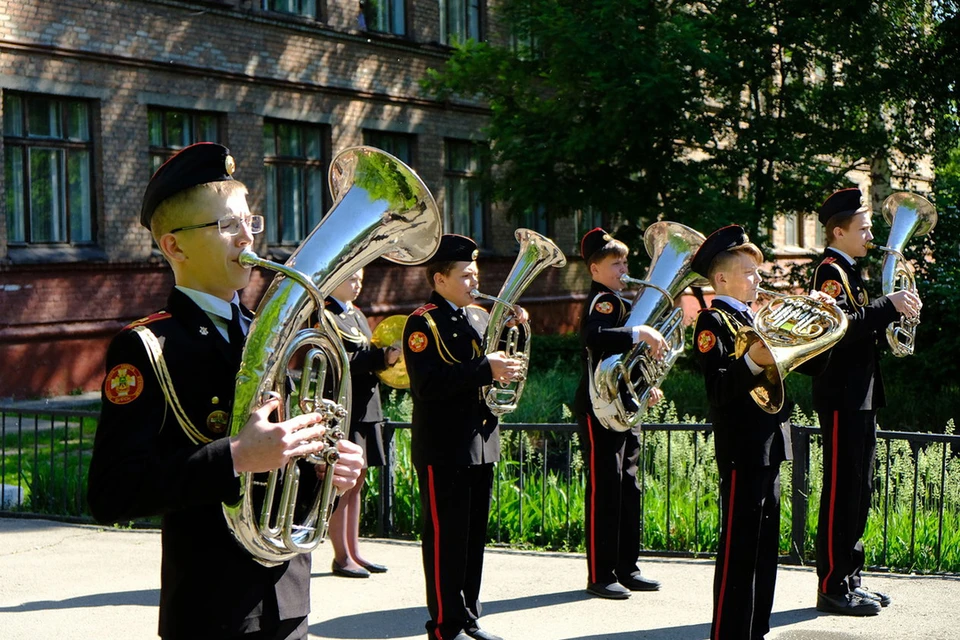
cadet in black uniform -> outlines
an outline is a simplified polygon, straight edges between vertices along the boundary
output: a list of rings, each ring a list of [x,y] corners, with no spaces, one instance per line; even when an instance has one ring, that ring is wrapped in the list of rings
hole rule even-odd
[[[497,636],[480,629],[477,620],[481,613],[479,597],[494,466],[500,455],[498,420],[487,408],[480,389],[496,380],[513,381],[522,373],[522,363],[499,352],[483,355],[482,346],[488,313],[472,305],[471,291],[479,286],[476,243],[461,235],[443,235],[438,250],[426,267],[426,278],[434,290],[427,303],[409,316],[404,329],[403,352],[410,380],[413,403],[412,434],[412,460],[417,471],[424,525],[421,544],[430,618],[426,625],[430,640],[500,640]]]
[[[386,444],[383,438],[383,416],[377,372],[396,364],[401,350],[392,346],[380,348],[371,344],[372,335],[367,318],[354,303],[362,288],[363,268],[336,288],[325,300],[325,309],[335,325],[350,359],[350,372],[352,387],[349,439],[363,449],[365,465],[355,486],[341,496],[329,523],[328,538],[334,551],[332,570],[335,575],[357,578],[367,578],[371,573],[382,573],[388,570],[385,566],[368,561],[359,554],[359,527],[361,507],[361,491],[366,475],[366,468],[384,466]]]
[[[777,572],[780,514],[780,463],[792,458],[789,417],[792,404],[788,400],[776,416],[761,409],[749,395],[758,378],[773,361],[770,352],[758,341],[738,359],[734,353],[735,337],[740,328],[753,325],[753,314],[749,305],[756,300],[761,279],[758,268],[763,259],[760,250],[750,242],[742,227],[733,225],[717,230],[707,238],[694,256],[691,269],[710,280],[716,294],[709,309],[701,310],[695,325],[695,351],[704,378],[714,435],[716,458],[720,477],[721,525],[715,572],[711,640],[761,640],[769,630]],[[808,371],[822,366],[822,361],[804,364]]]
[[[591,288],[581,316],[580,330],[582,362],[582,375],[575,402],[575,407],[587,474],[585,502],[585,539],[588,571],[587,592],[603,598],[626,599],[632,591],[651,591],[659,589],[660,582],[642,576],[638,564],[640,541],[640,490],[637,477],[640,446],[637,434],[632,432],[618,432],[605,428],[596,417],[589,398],[590,355],[594,366],[608,356],[627,352],[642,340],[649,344],[654,357],[660,357],[666,347],[665,340],[659,332],[649,326],[625,327],[631,304],[618,295],[623,287],[619,278],[627,272],[628,249],[624,243],[614,239],[602,229],[597,228],[584,235],[581,242],[581,254],[588,266],[592,279]],[[663,397],[660,389],[653,389],[649,397],[651,406]]]
[[[251,272],[237,263],[237,256],[263,228],[263,217],[250,215],[244,185],[232,179],[234,162],[225,146],[201,142],[181,150],[154,174],[145,193],[140,217],[173,269],[176,284],[165,309],[130,325],[114,338],[108,350],[101,413],[89,475],[88,500],[96,521],[109,524],[155,515],[162,515],[162,556],[159,633],[162,638],[306,638],[309,602],[310,557],[304,554],[270,569],[258,563],[232,538],[220,504],[239,499],[238,473],[267,471],[284,466],[289,458],[316,452],[324,445],[314,441],[323,433],[318,414],[306,414],[278,424],[268,421],[278,402],[271,401],[254,413],[238,435],[226,438],[244,334],[250,322],[248,312],[240,308],[237,291],[247,285]],[[348,442],[340,444],[341,459],[334,469],[336,486],[343,491],[354,485],[362,463],[360,448]]]
[[[862,540],[872,496],[876,447],[876,411],[886,403],[879,363],[879,342],[885,342],[884,333],[886,326],[903,316],[916,317],[922,304],[913,292],[901,291],[870,301],[855,260],[866,255],[866,243],[873,239],[870,209],[862,204],[860,189],[852,188],[833,193],[819,209],[819,219],[826,229],[826,249],[814,275],[813,288],[832,297],[847,315],[849,323],[844,337],[833,349],[834,353],[826,370],[814,380],[813,397],[823,437],[823,481],[817,532],[818,610],[845,615],[874,615],[891,601],[887,595],[864,589],[860,583],[865,558]]]

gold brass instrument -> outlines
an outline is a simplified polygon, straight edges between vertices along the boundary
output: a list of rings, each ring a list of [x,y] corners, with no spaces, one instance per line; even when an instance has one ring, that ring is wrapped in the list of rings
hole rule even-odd
[[[595,365],[590,355],[590,369],[589,392],[595,414],[605,427],[614,431],[623,432],[637,428],[651,390],[660,385],[684,348],[683,310],[675,305],[675,298],[690,285],[703,281],[690,267],[693,256],[706,238],[699,232],[676,222],[660,221],[649,226],[644,235],[644,243],[651,260],[645,279],[638,280],[625,275],[620,278],[623,284],[641,286],[624,326],[648,325],[660,331],[667,343],[666,353],[659,359],[651,358],[647,344],[641,341],[627,353],[610,356]]]
[[[783,380],[790,371],[833,346],[843,337],[848,323],[846,315],[836,305],[822,302],[810,296],[786,294],[759,288],[760,292],[774,297],[756,313],[753,327],[742,326],[735,337],[735,357],[740,358],[757,341],[761,341],[773,357],[774,363],[764,367],[764,372],[757,376],[755,386],[749,393],[757,405],[767,413],[776,414],[781,410],[785,397]]]
[[[883,218],[891,227],[886,247],[868,242],[867,248],[875,248],[885,253],[882,263],[881,282],[883,295],[887,295],[902,290],[917,292],[914,270],[902,253],[906,245],[913,236],[924,236],[935,227],[938,217],[935,209],[929,201],[916,194],[903,192],[893,194],[886,198],[881,207]],[[897,357],[904,357],[913,354],[917,326],[921,323],[918,317],[912,319],[902,315],[900,320],[889,324],[886,330],[886,336],[892,352]]]
[[[507,328],[508,321],[515,315],[515,303],[540,272],[549,267],[565,267],[566,259],[562,251],[548,238],[528,229],[516,229],[515,236],[520,244],[520,251],[497,296],[484,294],[475,289],[470,292],[472,297],[494,301],[490,314],[483,342],[483,353],[504,351],[508,357],[523,361],[523,372],[516,380],[507,382],[496,381],[482,390],[487,407],[497,416],[515,411],[522,393],[529,364],[531,330],[528,322]]]
[[[244,250],[238,259],[242,266],[267,268],[278,272],[260,303],[246,339],[234,397],[230,436],[240,433],[251,414],[271,396],[280,396],[279,420],[314,411],[321,414],[326,427],[325,448],[320,454],[292,460],[283,467],[264,474],[242,473],[239,502],[223,505],[223,512],[234,537],[261,564],[272,566],[314,549],[325,536],[335,497],[332,466],[326,472],[321,485],[309,499],[299,496],[301,465],[333,465],[338,458],[336,443],[346,432],[341,427],[349,414],[351,394],[348,357],[335,327],[325,313],[319,313],[319,328],[312,328],[307,321],[314,311],[323,309],[325,297],[356,271],[380,256],[402,265],[421,264],[430,258],[439,246],[442,224],[440,211],[428,189],[411,169],[391,155],[371,147],[352,147],[341,152],[332,160],[328,178],[335,205],[283,265],[258,257],[252,250]],[[306,348],[297,405],[287,395],[286,383],[290,361]],[[328,376],[334,389],[329,398],[322,397]],[[264,498],[258,507],[254,502],[262,493]],[[310,505],[300,517],[300,505]]]
[[[408,316],[398,314],[388,317],[381,321],[373,331],[371,342],[375,347],[383,348],[398,344],[402,340],[403,330]],[[381,382],[393,388],[406,389],[410,388],[410,382],[406,367],[402,349],[397,360],[393,366],[389,366],[385,369],[375,373]]]

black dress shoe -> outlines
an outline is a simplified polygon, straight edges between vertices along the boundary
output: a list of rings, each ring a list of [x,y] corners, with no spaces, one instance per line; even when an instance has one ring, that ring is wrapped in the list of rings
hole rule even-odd
[[[387,572],[388,568],[383,565],[365,561],[359,563],[360,565],[371,573],[383,573]]]
[[[365,569],[361,569],[355,570],[346,568],[340,565],[334,560],[332,563],[332,570],[333,574],[343,577],[356,578],[370,578],[370,572]]]
[[[631,594],[629,590],[621,584],[615,582],[606,584],[602,583],[593,583],[589,584],[586,590],[589,594],[608,599],[616,599],[620,600],[629,598]]]
[[[852,592],[864,599],[874,601],[880,604],[881,607],[887,607],[892,601],[889,595],[883,593],[865,589],[861,587],[858,587]]]
[[[465,629],[464,632],[471,638],[475,640],[504,640],[500,636],[494,635],[478,627],[474,629]]]
[[[836,596],[818,593],[816,609],[822,612],[841,615],[858,616],[871,616],[879,614],[881,608],[879,603],[873,600],[862,598],[853,592]]]
[[[619,580],[619,583],[631,591],[655,591],[659,590],[661,585],[659,581],[643,577],[640,572],[636,572],[627,578]]]

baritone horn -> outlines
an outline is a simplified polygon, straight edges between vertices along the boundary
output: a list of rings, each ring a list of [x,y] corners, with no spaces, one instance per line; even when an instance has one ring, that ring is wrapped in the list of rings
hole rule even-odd
[[[337,330],[326,314],[320,312],[317,329],[307,322],[314,310],[323,310],[325,297],[356,271],[380,256],[406,266],[428,261],[439,245],[442,224],[440,212],[429,190],[411,169],[391,155],[371,147],[352,147],[341,152],[332,160],[328,177],[335,204],[284,264],[270,262],[246,248],[238,259],[243,266],[265,268],[278,272],[263,298],[248,332],[235,388],[229,435],[239,434],[251,414],[271,396],[280,396],[279,420],[301,413],[320,412],[326,427],[325,448],[320,454],[298,458],[266,474],[241,473],[239,501],[223,505],[224,516],[234,537],[260,563],[270,567],[312,550],[324,539],[335,496],[332,468],[328,468],[320,485],[309,495],[301,487],[301,470],[307,470],[306,479],[315,481],[315,467],[334,464],[338,456],[336,444],[345,434],[351,394],[348,357]],[[305,350],[297,404],[287,394],[288,368]],[[329,382],[333,382],[329,397],[323,397]]]
[[[522,360],[523,371],[515,380],[507,382],[496,381],[482,389],[485,402],[492,413],[498,416],[513,412],[516,408],[522,393],[529,365],[531,330],[528,321],[510,328],[506,325],[515,314],[515,303],[533,280],[547,267],[559,268],[566,265],[566,259],[562,251],[548,238],[530,229],[516,229],[515,236],[520,245],[519,253],[497,296],[484,294],[476,289],[471,291],[471,297],[487,299],[494,302],[490,312],[482,347],[485,354],[503,350],[508,357]]]
[[[377,325],[372,334],[371,344],[379,349],[397,345],[401,342],[407,316],[398,314],[386,317]],[[406,389],[410,388],[410,381],[406,366],[402,349],[400,349],[399,356],[395,364],[375,373],[379,380],[391,388]]]
[[[914,269],[901,253],[912,237],[924,236],[935,227],[938,217],[935,209],[929,201],[918,195],[906,192],[892,194],[886,198],[881,207],[883,218],[890,226],[890,232],[886,246],[867,243],[868,248],[876,248],[883,252],[881,285],[883,294],[887,295],[902,290],[917,292]],[[912,319],[902,315],[900,320],[889,324],[886,330],[886,336],[892,352],[897,357],[904,357],[913,354],[917,326],[921,323],[918,316]]]
[[[656,328],[667,342],[666,353],[657,360],[650,356],[648,344],[641,341],[625,354],[612,355],[594,365],[592,354],[588,356],[590,398],[597,418],[606,428],[619,432],[637,429],[650,392],[661,384],[684,347],[683,310],[675,305],[675,298],[689,286],[703,280],[691,270],[692,258],[706,237],[693,229],[675,222],[661,221],[650,225],[644,233],[644,244],[651,261],[645,279],[639,280],[623,275],[620,283],[641,287],[624,326],[647,325]]]
[[[756,377],[756,382],[750,394],[755,403],[767,413],[776,414],[782,409],[785,398],[783,380],[789,372],[835,345],[844,335],[848,322],[846,314],[836,305],[822,302],[810,296],[785,294],[760,288],[759,291],[774,298],[757,311],[753,327],[745,326],[740,328],[735,338],[735,358],[741,358],[755,342],[760,341],[772,356],[774,363],[763,367],[764,371]]]

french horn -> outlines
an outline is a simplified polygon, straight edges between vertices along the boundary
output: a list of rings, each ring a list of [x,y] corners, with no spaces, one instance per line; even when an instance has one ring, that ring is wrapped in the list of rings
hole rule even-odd
[[[650,225],[644,233],[644,244],[651,261],[645,278],[640,280],[624,275],[620,281],[625,285],[641,286],[624,326],[647,325],[657,329],[668,343],[663,356],[656,360],[649,353],[649,346],[644,342],[638,343],[628,352],[607,357],[595,365],[589,356],[589,393],[594,412],[603,426],[614,431],[621,432],[637,429],[651,390],[660,385],[684,348],[683,310],[675,305],[675,299],[684,289],[702,280],[691,268],[692,257],[706,238],[694,229],[675,222],[661,221]]]
[[[374,329],[372,333],[371,344],[379,349],[395,345],[401,341],[407,316],[398,314],[383,319]],[[405,389],[410,388],[410,381],[402,349],[401,348],[398,359],[394,364],[374,373],[381,382],[392,388]]]
[[[323,310],[325,297],[352,274],[380,256],[403,265],[421,264],[430,258],[438,248],[442,226],[441,215],[432,195],[416,173],[395,157],[372,147],[351,147],[339,153],[331,163],[328,178],[334,205],[283,265],[272,262],[247,249],[239,257],[240,264],[278,272],[261,301],[248,332],[237,377],[229,435],[238,435],[251,414],[273,395],[281,398],[278,418],[282,421],[297,413],[319,412],[323,417],[325,446],[320,454],[295,459],[268,474],[241,473],[239,501],[223,505],[223,512],[233,536],[260,563],[271,567],[299,554],[311,552],[324,539],[335,498],[332,467],[328,468],[318,489],[306,498],[300,489],[301,465],[333,465],[337,459],[336,442],[345,435],[351,395],[348,357],[334,324],[321,312],[317,329],[309,326],[308,319],[315,310]],[[287,391],[287,374],[291,361],[305,351],[296,403]],[[329,398],[323,396],[327,380],[334,382]],[[263,494],[262,504],[257,504],[255,494]]]
[[[886,247],[868,242],[867,248],[875,248],[885,253],[881,267],[881,283],[883,295],[887,295],[902,290],[917,292],[914,270],[910,262],[905,259],[902,252],[912,237],[924,236],[935,227],[938,217],[935,209],[929,201],[917,194],[903,192],[893,194],[886,198],[880,207],[884,219],[891,227]],[[886,330],[886,337],[894,357],[904,357],[913,354],[917,326],[921,323],[918,317],[912,319],[902,315],[900,320],[889,324]]]
[[[785,294],[761,289],[759,291],[773,298],[756,312],[753,327],[745,326],[740,328],[735,338],[734,354],[737,359],[741,357],[759,340],[771,354],[775,363],[763,367],[764,371],[756,377],[754,386],[749,392],[755,403],[767,413],[778,414],[782,408],[785,400],[784,379],[791,371],[835,345],[844,335],[848,322],[846,314],[836,305],[822,302],[810,296]]]
[[[476,289],[471,291],[472,298],[494,300],[483,341],[483,353],[502,351],[509,357],[521,360],[524,371],[514,380],[506,382],[497,381],[482,388],[485,402],[491,412],[498,416],[515,411],[523,390],[529,365],[531,331],[528,321],[512,327],[506,325],[515,314],[515,303],[530,284],[547,267],[565,267],[566,259],[562,251],[548,238],[531,230],[521,228],[516,230],[515,236],[520,245],[519,253],[497,296],[484,294]]]

